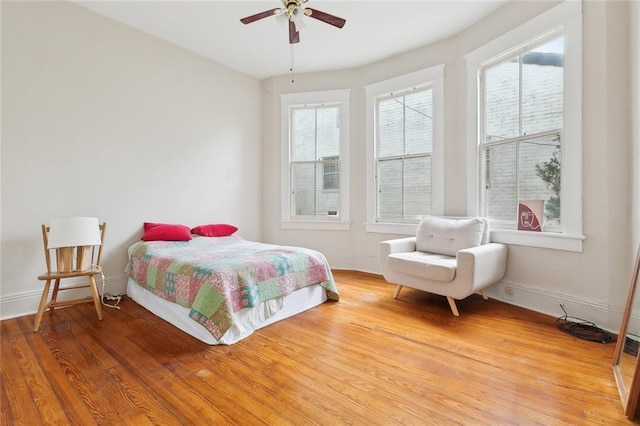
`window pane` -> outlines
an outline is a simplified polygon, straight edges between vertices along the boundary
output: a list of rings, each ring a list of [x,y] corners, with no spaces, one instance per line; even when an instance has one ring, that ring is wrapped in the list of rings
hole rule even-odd
[[[377,141],[378,149],[377,155],[380,157],[396,156],[404,154],[404,140],[403,130],[404,126],[403,119],[403,106],[402,102],[395,98],[378,101]]]
[[[487,147],[485,154],[485,167],[484,171],[485,175],[485,215],[491,219],[511,222],[516,223],[517,198],[516,189],[516,142]]]
[[[402,222],[402,159],[396,160],[387,160],[378,162],[378,206],[377,210],[378,216],[378,221],[387,222]]]
[[[324,163],[314,163],[292,164],[292,191],[291,216],[309,216],[325,218],[338,216],[339,211],[340,191],[324,191],[323,188],[325,176],[324,171]],[[337,173],[333,175],[337,179]]]
[[[519,200],[544,200],[544,211],[543,226],[560,226],[560,138],[559,134],[520,142],[518,179],[519,185]]]
[[[397,96],[389,99],[380,100],[377,105],[378,111],[378,132],[377,136],[378,148],[378,157],[386,157],[410,154],[428,153],[432,152],[433,136],[433,116],[432,89],[414,92],[406,95]]]
[[[404,159],[384,160],[378,162],[378,221],[387,222],[416,222],[424,215],[431,214],[431,156]]]
[[[404,163],[404,204],[403,221],[418,221],[424,215],[431,215],[431,156],[406,159]]]
[[[405,130],[406,134],[405,139],[405,150],[404,154],[411,154],[428,153],[432,152],[433,140],[433,123],[432,90],[425,90],[404,96],[405,106]]]
[[[293,161],[311,161],[316,160],[316,108],[306,108],[304,109],[293,109],[291,115],[291,157]]]
[[[563,89],[564,69],[564,37],[559,37],[551,42],[529,51],[522,57],[522,108],[523,134],[531,134],[539,132],[562,128],[563,124],[563,103],[564,93]]]
[[[292,164],[291,186],[292,190],[291,216],[311,216],[315,215],[315,169],[316,165],[313,163],[306,163],[304,164]]]
[[[485,75],[485,141],[490,142],[514,137],[519,135],[519,68],[518,59],[517,57],[486,69]]]
[[[317,109],[317,156],[316,160],[326,157],[339,155],[339,107],[323,107]]]

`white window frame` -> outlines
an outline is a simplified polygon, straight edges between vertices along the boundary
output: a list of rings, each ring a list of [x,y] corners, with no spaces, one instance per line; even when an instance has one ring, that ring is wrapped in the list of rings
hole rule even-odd
[[[582,241],[586,238],[582,232],[582,2],[568,0],[549,10],[464,56],[467,64],[467,166],[469,171],[467,179],[467,213],[471,216],[478,215],[480,211],[481,188],[479,148],[481,134],[479,69],[486,65],[493,62],[499,57],[508,57],[530,45],[533,47],[559,29],[565,37],[564,88],[564,115],[561,192],[562,233],[521,231],[491,228],[491,241],[509,244],[582,252]]]
[[[433,113],[433,142],[432,165],[432,215],[442,215],[444,211],[444,68],[444,63],[435,66],[397,77],[365,86],[366,96],[366,132],[367,164],[367,215],[366,232],[398,234],[403,235],[415,235],[417,224],[403,223],[390,223],[376,222],[377,197],[376,188],[376,99],[380,96],[409,89],[430,86],[432,91]]]
[[[310,230],[337,230],[346,231],[350,230],[349,183],[349,119],[350,89],[339,89],[326,91],[285,94],[280,95],[281,99],[281,229]],[[339,154],[340,158],[339,175],[339,189],[333,191],[340,191],[340,215],[335,219],[296,219],[291,216],[291,173],[290,120],[292,107],[308,106],[335,105],[340,106],[340,143]]]

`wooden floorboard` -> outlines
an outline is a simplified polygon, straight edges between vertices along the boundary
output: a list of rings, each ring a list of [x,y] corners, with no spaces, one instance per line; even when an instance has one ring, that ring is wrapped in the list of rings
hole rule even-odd
[[[244,425],[330,425],[345,424],[368,425],[525,425],[640,424],[625,418],[611,368],[614,345],[589,342],[560,332],[555,325],[555,318],[477,296],[458,302],[461,317],[452,317],[446,298],[404,288],[399,299],[392,299],[394,288],[378,276],[358,272],[334,271],[341,298],[267,327],[232,346],[210,346],[193,339],[125,297],[120,310],[104,308],[104,321],[98,321],[91,303],[46,313],[39,331],[32,333],[34,315],[0,322],[0,421],[4,425],[70,424],[127,425],[239,424]]]

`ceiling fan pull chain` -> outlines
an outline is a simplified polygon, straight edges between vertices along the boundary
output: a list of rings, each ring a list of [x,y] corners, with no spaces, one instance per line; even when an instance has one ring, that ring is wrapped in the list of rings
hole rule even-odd
[[[293,83],[295,82],[294,75],[294,46],[292,43],[290,46],[290,65],[291,79],[291,83]]]

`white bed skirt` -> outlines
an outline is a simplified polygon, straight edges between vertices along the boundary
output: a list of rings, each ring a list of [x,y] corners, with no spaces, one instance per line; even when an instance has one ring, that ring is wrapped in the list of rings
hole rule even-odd
[[[127,285],[127,295],[136,302],[159,317],[175,326],[181,330],[203,342],[212,345],[223,344],[230,345],[250,335],[256,330],[319,305],[326,301],[327,297],[325,289],[318,284],[302,288],[284,297],[266,301],[256,307],[243,309],[233,314],[233,326],[218,340],[201,325],[189,317],[190,309],[165,300],[148,291],[129,278]]]

